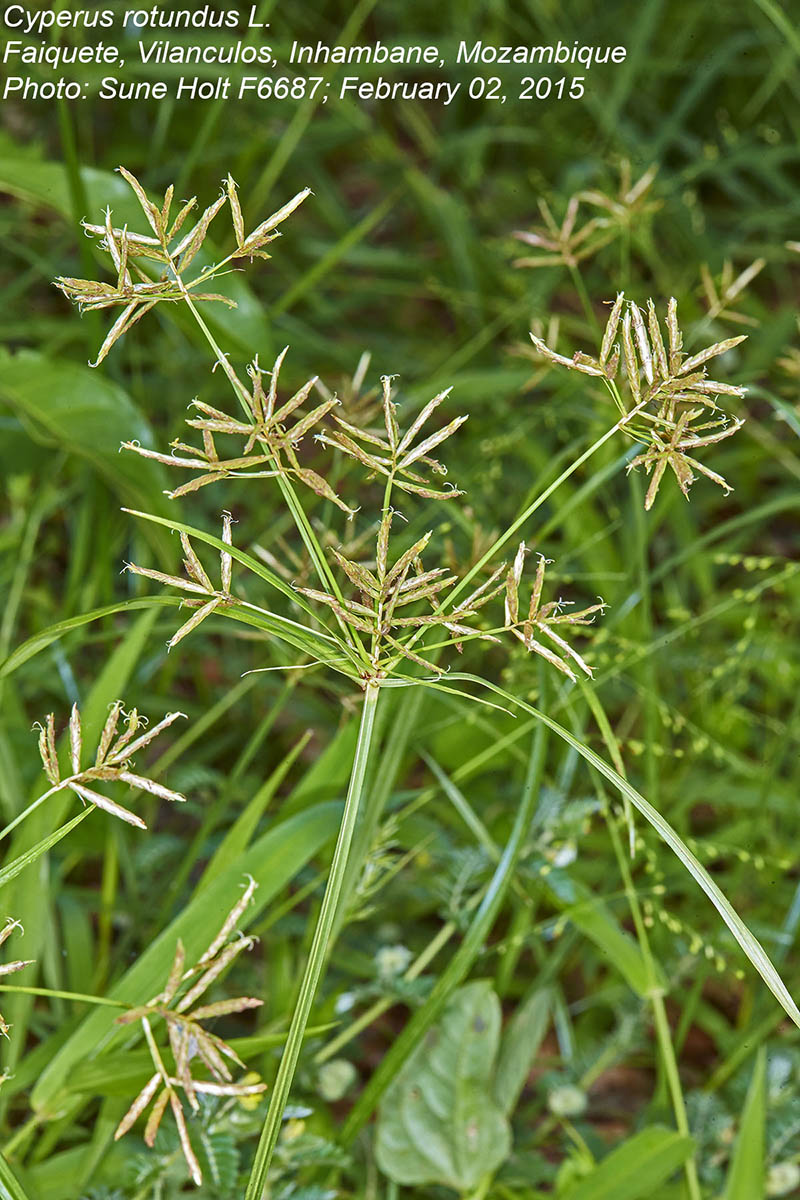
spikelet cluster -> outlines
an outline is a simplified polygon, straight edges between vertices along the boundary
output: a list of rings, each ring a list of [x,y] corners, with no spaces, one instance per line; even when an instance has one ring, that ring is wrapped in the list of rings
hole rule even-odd
[[[147,1004],[131,1009],[117,1019],[120,1024],[140,1023],[152,1060],[154,1072],[124,1115],[115,1132],[116,1141],[125,1135],[152,1104],[144,1132],[145,1143],[151,1147],[168,1106],[176,1123],[182,1151],[193,1181],[199,1186],[204,1178],[189,1135],[183,1101],[195,1112],[199,1109],[198,1095],[256,1097],[267,1088],[259,1079],[235,1082],[226,1059],[244,1070],[244,1064],[231,1046],[204,1026],[203,1022],[258,1007],[263,1001],[252,997],[241,997],[198,1005],[200,999],[211,985],[242,952],[252,948],[255,939],[237,934],[236,925],[252,899],[256,884],[251,878],[240,898],[225,918],[219,931],[196,962],[187,966],[185,950],[180,940],[163,990]],[[152,1026],[160,1019],[165,1023],[172,1062],[156,1041]],[[210,1078],[200,1078],[192,1073],[197,1061],[205,1068]]]
[[[742,271],[736,274],[731,260],[725,260],[720,276],[715,279],[706,264],[701,265],[700,270],[703,294],[707,309],[707,320],[723,319],[739,325],[754,326],[758,324],[756,319],[731,307],[734,300],[738,299],[766,265],[765,258],[757,258]]]
[[[166,646],[170,650],[214,612],[237,603],[232,593],[232,555],[224,550],[220,551],[220,585],[215,588],[185,532],[180,531],[185,577],[173,576],[160,571],[128,563],[124,564],[127,571],[177,589],[187,594],[189,598],[184,601],[185,605],[196,610],[171,638]],[[222,542],[226,545],[232,545],[232,516],[226,511],[223,515]]]
[[[145,791],[165,800],[183,802],[185,796],[132,770],[132,758],[184,714],[177,712],[168,713],[158,724],[147,730],[147,720],[135,708],[126,713],[122,700],[117,700],[111,707],[97,746],[93,765],[82,767],[83,741],[81,717],[77,704],[72,707],[69,723],[70,774],[62,776],[56,746],[55,717],[51,712],[42,724],[35,726],[39,731],[39,751],[45,772],[52,786],[39,800],[65,789],[72,791],[85,804],[91,804],[128,823],[142,829],[146,828],[145,822],[136,814],[96,790],[99,784],[122,783],[136,790]]]
[[[743,398],[746,388],[708,378],[707,363],[744,342],[745,335],[724,339],[688,357],[683,350],[683,334],[678,321],[676,299],[670,299],[666,316],[666,340],[652,299],[648,300],[646,314],[633,302],[626,303],[624,293],[619,293],[610,310],[598,357],[578,351],[571,359],[559,354],[533,333],[531,339],[538,352],[551,363],[603,380],[617,403],[623,419],[619,424],[626,434],[645,446],[645,450],[630,462],[628,470],[643,466],[651,477],[644,504],[649,510],[668,466],[686,498],[697,470],[729,492],[730,484],[696,457],[696,452],[733,435],[745,422],[732,418],[716,403],[721,396]]]
[[[393,485],[405,492],[432,499],[451,499],[463,494],[452,486],[436,487],[424,471],[441,477],[447,474],[445,466],[431,455],[432,451],[452,435],[467,419],[466,415],[459,416],[419,441],[419,434],[438,407],[449,395],[453,388],[448,388],[433,397],[422,409],[407,430],[401,433],[391,392],[392,376],[382,376],[384,433],[353,424],[337,414],[332,414],[337,428],[331,433],[324,431],[317,435],[318,441],[336,448],[368,469],[371,475],[392,481]]]
[[[574,681],[576,677],[571,664],[575,664],[586,676],[593,677],[592,669],[555,627],[579,627],[591,624],[596,614],[604,611],[607,606],[602,600],[579,611],[569,612],[562,611],[571,603],[560,599],[541,604],[546,567],[551,562],[540,553],[527,612],[523,618],[521,613],[519,592],[527,546],[522,542],[505,580],[505,625],[525,646],[528,651],[536,653]],[[537,638],[537,634],[544,636],[550,644],[544,644]]]
[[[652,165],[638,180],[633,181],[629,162],[625,160],[621,163],[618,189],[614,195],[595,189],[577,191],[569,198],[561,225],[557,222],[548,204],[542,199],[537,203],[544,223],[524,231],[515,231],[514,238],[534,250],[535,254],[516,259],[513,265],[518,268],[535,268],[563,265],[573,269],[613,241],[638,221],[658,208],[660,203],[652,199],[651,192],[658,168]],[[582,205],[588,205],[593,212],[592,216],[581,224],[578,219]]]
[[[236,184],[229,174],[219,197],[185,229],[188,218],[195,216],[196,196],[183,203],[173,218],[174,185],[169,185],[160,205],[152,202],[136,177],[122,166],[118,170],[134,192],[149,231],[142,232],[114,226],[111,209],[106,210],[104,224],[83,223],[84,230],[111,258],[117,281],[110,283],[60,276],[55,283],[83,312],[120,306],[122,310],[102,344],[93,366],[98,366],[121,336],[157,304],[190,299],[194,302],[216,301],[235,308],[234,302],[222,294],[202,291],[203,286],[221,274],[229,263],[241,257],[270,257],[264,248],[280,234],[277,228],[311,192],[304,189],[247,235]],[[187,274],[203,248],[213,220],[227,204],[230,211],[236,244],[235,249],[222,260],[198,269],[192,276]]]
[[[187,425],[201,432],[202,444],[199,448],[177,440],[172,443],[172,454],[165,454],[144,448],[135,442],[124,442],[121,447],[167,465],[196,473],[188,482],[167,493],[170,498],[176,498],[227,478],[254,478],[275,477],[282,474],[298,480],[317,494],[331,501],[351,517],[354,511],[345,504],[322,476],[299,461],[296,448],[340,402],[335,396],[329,396],[306,412],[300,412],[317,382],[316,376],[309,379],[289,399],[278,402],[279,375],[289,347],[285,347],[278,356],[271,371],[268,386],[264,387],[264,375],[256,358],[248,367],[250,386],[245,386],[230,369],[236,384],[244,415],[236,417],[195,398],[191,406],[198,414],[187,421]],[[238,439],[242,445],[234,456],[220,455],[216,439],[221,435]]]
[[[394,514],[390,508],[382,520],[377,539],[375,559],[369,563],[354,562],[334,548],[332,555],[343,573],[356,590],[356,597],[346,598],[309,588],[297,588],[303,595],[332,609],[351,630],[368,635],[371,641],[369,652],[369,678],[382,679],[400,656],[436,674],[442,674],[442,667],[412,649],[422,631],[440,627],[456,637],[476,637],[498,640],[466,623],[502,590],[502,566],[484,583],[447,612],[442,610],[446,595],[458,579],[444,567],[426,569],[421,556],[432,535],[431,530],[389,564],[389,535]]]
[[[20,970],[27,966],[32,965],[33,960],[15,960],[0,964],[0,977],[4,977]],[[11,934],[17,930],[24,933],[21,923],[14,918],[8,918],[5,925],[0,931],[0,945],[4,944]],[[0,1014],[0,1035],[7,1038],[10,1027],[6,1022],[1,1012]]]

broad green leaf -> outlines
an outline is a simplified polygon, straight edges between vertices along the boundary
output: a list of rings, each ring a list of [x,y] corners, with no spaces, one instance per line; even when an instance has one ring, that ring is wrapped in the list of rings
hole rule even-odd
[[[590,1174],[574,1184],[563,1196],[563,1200],[640,1200],[651,1195],[653,1190],[667,1180],[692,1154],[694,1146],[693,1139],[662,1127],[654,1126],[630,1138],[601,1161]]]
[[[687,869],[715,906],[741,948],[770,990],[796,1025],[800,1028],[800,1011],[760,942],[751,932],[705,869],[673,828],[664,818],[644,797],[593,751],[552,718],[494,684],[477,676],[462,673],[450,677],[468,681],[490,690],[538,719],[571,746],[592,766],[608,779],[623,797],[627,797],[658,833]]]
[[[75,1200],[81,1193],[78,1188],[87,1150],[84,1144],[53,1154],[28,1168],[27,1174],[31,1187],[31,1200]],[[127,1165],[128,1154],[121,1144],[111,1144],[105,1154],[96,1182],[105,1184],[111,1189],[119,1182]]]
[[[723,1200],[763,1200],[765,1193],[765,1132],[766,1110],[766,1066],[765,1053],[762,1046],[758,1052],[742,1115],[734,1151],[727,1176]]]
[[[494,1097],[500,1108],[508,1117],[512,1114],[538,1054],[540,1046],[548,1027],[550,1014],[551,994],[546,988],[535,987],[529,996],[516,1010],[503,1034],[496,1069],[493,1091]]]
[[[511,1138],[507,1120],[491,1093],[491,1081],[498,1047],[501,1017],[499,1001],[488,981],[475,981],[455,992],[438,1022],[411,1055],[381,1104],[376,1143],[376,1159],[382,1171],[400,1184],[442,1184],[463,1193],[473,1189],[500,1166],[511,1150]]]
[[[13,475],[22,475],[46,470],[49,462],[49,450],[33,441],[18,416],[13,415],[9,412],[0,411],[0,478],[8,479]]]
[[[188,958],[202,952],[235,899],[246,875],[251,875],[258,884],[251,906],[239,922],[243,929],[258,917],[268,903],[335,832],[342,808],[335,802],[316,806],[283,822],[269,831],[229,868],[195,896],[111,990],[110,997],[131,1004],[145,1003],[163,987],[179,938],[183,940]],[[45,1069],[33,1091],[32,1106],[40,1112],[54,1112],[75,1067],[106,1053],[130,1035],[130,1030],[116,1025],[114,1013],[102,1008],[90,1014]]]
[[[168,513],[168,503],[163,493],[167,483],[166,473],[160,464],[129,452],[120,452],[120,443],[129,439],[151,444],[152,436],[149,426],[126,392],[102,373],[66,360],[52,359],[28,350],[20,350],[15,355],[0,347],[0,397],[14,409],[35,439],[87,460],[125,504],[146,507],[163,514]],[[154,537],[149,536],[162,560],[169,562],[175,555],[164,535]]]

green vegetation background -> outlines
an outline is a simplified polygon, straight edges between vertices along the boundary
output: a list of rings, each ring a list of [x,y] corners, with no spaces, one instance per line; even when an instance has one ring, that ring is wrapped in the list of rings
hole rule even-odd
[[[450,106],[275,102],[6,104],[0,144],[0,473],[0,659],[52,624],[148,591],[119,570],[126,559],[176,566],[175,539],[135,528],[120,505],[167,512],[165,471],[116,452],[129,437],[162,448],[179,433],[192,397],[218,403],[221,386],[188,325],[161,311],[125,337],[95,374],[87,372],[107,325],[103,315],[79,318],[50,284],[55,274],[95,276],[98,266],[77,222],[122,195],[113,169],[122,162],[156,193],[170,183],[208,204],[230,170],[252,224],[307,185],[315,194],[286,225],[271,262],[248,270],[239,311],[226,320],[226,345],[241,364],[258,351],[263,365],[288,342],[287,383],[314,375],[341,392],[368,350],[367,387],[395,373],[406,412],[452,383],[454,410],[471,416],[451,446],[452,478],[469,493],[466,508],[435,510],[438,538],[462,564],[615,419],[588,378],[545,371],[528,354],[528,329],[559,315],[559,350],[591,347],[596,339],[569,269],[515,270],[513,231],[538,223],[541,197],[561,215],[570,194],[589,187],[614,194],[623,158],[637,177],[655,162],[658,209],[580,268],[596,320],[619,289],[640,302],[677,297],[684,324],[704,321],[701,269],[767,263],[737,308],[753,321],[729,376],[749,389],[742,432],[716,449],[714,465],[736,488],[729,497],[701,478],[687,503],[671,483],[644,515],[642,479],[625,474],[626,446],[613,442],[562,488],[524,536],[552,559],[559,586],[611,604],[588,654],[597,665],[598,691],[632,780],[696,848],[797,991],[798,695],[798,268],[786,241],[800,237],[800,31],[776,0],[715,5],[647,0],[610,6],[549,2],[424,5],[365,0],[356,5],[259,5],[275,41],[432,41],[451,51],[460,39],[498,44],[569,40],[627,46],[624,65],[591,69],[582,101],[515,101],[515,84],[530,68],[503,69],[507,104],[459,98]],[[273,659],[255,640],[223,638],[211,623],[167,658],[171,610],[98,619],[43,645],[0,678],[0,803],[4,823],[22,809],[39,781],[32,721],[86,700],[97,680],[154,716],[179,706],[191,719],[160,765],[191,800],[180,812],[150,810],[146,836],[94,817],[4,895],[4,908],[26,927],[10,956],[38,959],[16,982],[101,995],[187,904],[202,867],[258,788],[311,728],[259,830],[320,800],[339,799],[347,773],[357,699],[324,677],[241,674]],[[492,1197],[532,1197],[580,1154],[564,1124],[548,1116],[548,1092],[573,1082],[589,1093],[576,1135],[594,1156],[653,1122],[671,1122],[644,1001],[628,984],[614,936],[631,921],[595,785],[573,756],[554,749],[546,775],[554,817],[527,848],[520,885],[536,897],[531,910],[513,891],[471,976],[491,979],[508,1013],[543,972],[554,992],[553,1021],[515,1117],[515,1150]],[[399,757],[389,811],[428,790],[428,802],[375,852],[381,888],[339,941],[317,1017],[336,1021],[336,997],[393,999],[389,1013],[342,1051],[366,1081],[453,948],[493,864],[419,755],[457,779],[494,838],[505,843],[518,801],[528,742],[521,721],[428,697],[400,724],[387,720],[382,746]],[[740,956],[706,900],[651,833],[643,831],[633,879],[653,910],[652,944],[661,966],[705,1189],[721,1188],[758,1046],[767,1045],[767,1166],[800,1158],[800,1049],[777,1007]],[[88,1011],[67,1001],[9,994],[1,1006],[12,1027],[5,1054],[11,1076],[0,1092],[3,1143],[34,1197],[177,1194],[183,1183],[163,1167],[170,1145],[145,1155],[135,1133],[112,1152],[108,1137],[135,1090],[98,1068],[52,1106],[31,1109],[30,1087]],[[337,1131],[361,1084],[330,1102],[309,1057],[296,1100],[314,1110],[283,1157],[285,1195],[321,1196],[333,1177],[342,1195],[388,1195],[365,1141],[351,1158],[336,1149]],[[329,847],[324,831],[293,883],[308,895],[292,908],[285,880],[260,918],[262,942],[241,983],[268,1000],[259,1021],[234,1023],[233,1037],[285,1020]],[[293,572],[278,494],[266,481],[182,500],[176,515],[216,533],[220,508],[233,508],[239,546],[264,545]],[[449,919],[455,935],[415,989],[381,970],[381,950],[401,943],[417,954]],[[527,660],[491,651],[482,670],[517,693],[553,704],[564,698]],[[204,1186],[221,1197],[252,1152],[253,1125],[239,1112],[218,1135],[229,1174]],[[588,709],[576,700],[560,717],[600,751],[603,741]],[[715,339],[741,331],[720,317],[706,324]],[[276,1060],[261,1048],[254,1063],[268,1078]],[[540,881],[559,850],[555,889]],[[386,866],[414,852],[395,877]],[[569,906],[589,896],[582,920]]]

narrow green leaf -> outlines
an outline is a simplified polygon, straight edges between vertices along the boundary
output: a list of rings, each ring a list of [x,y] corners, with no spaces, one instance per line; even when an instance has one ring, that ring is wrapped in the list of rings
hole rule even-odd
[[[766,1110],[766,1061],[764,1048],[760,1047],[757,1055],[753,1073],[746,1097],[735,1147],[727,1176],[723,1200],[763,1200],[765,1193],[765,1132]]]
[[[494,1080],[493,1094],[502,1111],[508,1116],[512,1114],[537,1056],[549,1023],[550,1016],[551,994],[548,989],[536,985],[525,1001],[518,1006],[503,1034]]]
[[[760,942],[751,932],[704,868],[672,827],[648,801],[590,748],[585,746],[560,724],[528,703],[517,698],[495,684],[476,676],[461,673],[450,677],[470,682],[489,689],[538,719],[571,746],[588,762],[609,780],[623,797],[627,797],[658,833],[687,869],[715,906],[738,943],[753,966],[794,1023],[800,1028],[800,1012],[777,971]]]
[[[154,596],[99,607],[77,616],[58,622],[35,634],[15,648],[0,665],[0,679],[11,674],[43,650],[75,629],[105,617],[128,611],[133,611],[161,606],[179,606],[182,600],[178,597],[162,596]]]
[[[542,879],[542,883],[561,912],[577,929],[593,942],[601,953],[622,976],[634,992],[641,997],[647,996],[651,985],[646,962],[636,941],[623,930],[601,898],[597,896],[585,885],[564,871],[554,870]]]
[[[542,883],[561,912],[597,946],[638,995],[645,996],[650,988],[650,976],[640,948],[629,934],[622,929],[599,897],[564,871],[555,870],[542,878]],[[422,755],[467,826],[496,862],[500,859],[500,849],[462,792],[432,758]]]
[[[31,865],[64,837],[86,817],[93,810],[87,807],[71,820],[52,833],[42,839],[27,851],[17,856],[0,870],[0,888],[6,885],[26,868]]]
[[[0,1153],[0,1194],[3,1200],[29,1200],[28,1196],[14,1173],[4,1157]]]
[[[694,1147],[693,1139],[659,1126],[653,1126],[630,1138],[604,1158],[592,1172],[568,1189],[562,1200],[640,1200],[651,1195],[653,1190],[668,1179],[690,1156]]]

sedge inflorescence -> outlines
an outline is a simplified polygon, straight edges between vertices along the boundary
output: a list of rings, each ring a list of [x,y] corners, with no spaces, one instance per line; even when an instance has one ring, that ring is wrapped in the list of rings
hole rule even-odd
[[[646,312],[620,292],[612,304],[597,357],[580,351],[570,357],[559,354],[533,333],[530,337],[538,353],[552,364],[600,379],[605,384],[621,414],[620,429],[646,448],[628,464],[629,471],[642,465],[650,477],[644,505],[650,510],[668,466],[686,498],[698,471],[722,487],[726,493],[732,490],[727,481],[697,458],[697,452],[734,435],[745,421],[732,417],[717,403],[722,396],[743,398],[746,388],[707,377],[707,364],[745,341],[745,335],[724,339],[690,355],[685,354],[675,298],[669,300],[665,321],[666,341],[653,299],[647,301]]]
[[[197,1004],[208,989],[242,952],[252,949],[255,939],[238,934],[235,927],[250,903],[257,884],[251,878],[242,895],[224,919],[219,930],[196,961],[187,965],[185,947],[179,939],[164,989],[146,1004],[129,1010],[117,1019],[120,1024],[140,1023],[151,1058],[154,1071],[117,1126],[114,1139],[120,1139],[150,1107],[144,1133],[145,1144],[152,1147],[165,1112],[169,1106],[177,1126],[181,1149],[193,1180],[199,1186],[204,1180],[189,1134],[183,1104],[184,1099],[195,1113],[200,1109],[198,1096],[259,1096],[267,1087],[258,1077],[234,1081],[228,1061],[244,1070],[244,1064],[231,1045],[205,1027],[205,1022],[261,1006],[263,1000],[245,996]],[[159,1046],[152,1027],[161,1020],[166,1027],[170,1056]],[[195,1060],[205,1068],[210,1078],[193,1074]]]
[[[384,681],[411,664],[440,676],[439,651],[474,639],[495,641],[504,630],[574,680],[574,666],[591,675],[587,662],[565,642],[564,631],[588,624],[603,604],[565,615],[560,600],[540,605],[545,563],[541,558],[529,611],[521,616],[517,597],[525,548],[521,547],[511,571],[501,562],[462,597],[467,582],[447,568],[422,562],[433,531],[396,550],[394,532],[403,514],[396,507],[398,495],[451,502],[463,494],[446,479],[447,468],[435,455],[468,417],[458,414],[432,430],[430,420],[450,395],[449,387],[431,398],[405,428],[401,428],[391,375],[382,377],[380,400],[357,414],[342,415],[338,398],[321,387],[322,401],[310,399],[319,379],[312,377],[285,399],[279,395],[285,348],[268,372],[254,359],[244,379],[215,342],[196,304],[229,298],[201,289],[236,259],[268,256],[264,248],[277,234],[276,228],[310,193],[305,189],[247,235],[236,185],[229,175],[217,200],[183,233],[194,199],[183,205],[174,221],[169,218],[175,193],[169,187],[160,206],[153,203],[136,177],[121,168],[142,209],[150,232],[116,228],[108,211],[104,225],[85,227],[111,257],[117,276],[115,285],[63,278],[57,281],[66,294],[84,308],[124,307],[104,341],[96,362],[100,362],[123,333],[158,302],[184,302],[202,327],[239,405],[237,414],[196,399],[187,426],[200,434],[200,446],[176,440],[168,454],[127,441],[122,448],[191,474],[189,480],[167,493],[173,499],[228,479],[276,478],[314,559],[321,587],[294,587],[316,624],[303,627],[318,649],[320,660],[365,685]],[[315,543],[294,488],[299,483],[353,518],[358,508],[344,500],[332,483],[332,473],[307,465],[309,440],[359,465],[384,488],[372,558],[358,561],[334,546],[327,557]],[[182,591],[194,612],[169,641],[172,648],[213,613],[281,619],[231,591],[231,517],[224,516],[219,587],[213,585],[186,532],[181,530],[185,579],[131,563],[128,570]],[[227,204],[235,236],[235,249],[218,261],[189,272],[204,246],[212,220]],[[504,594],[504,616],[492,622],[487,616],[491,602]],[[329,628],[319,608],[332,614],[337,628]]]

